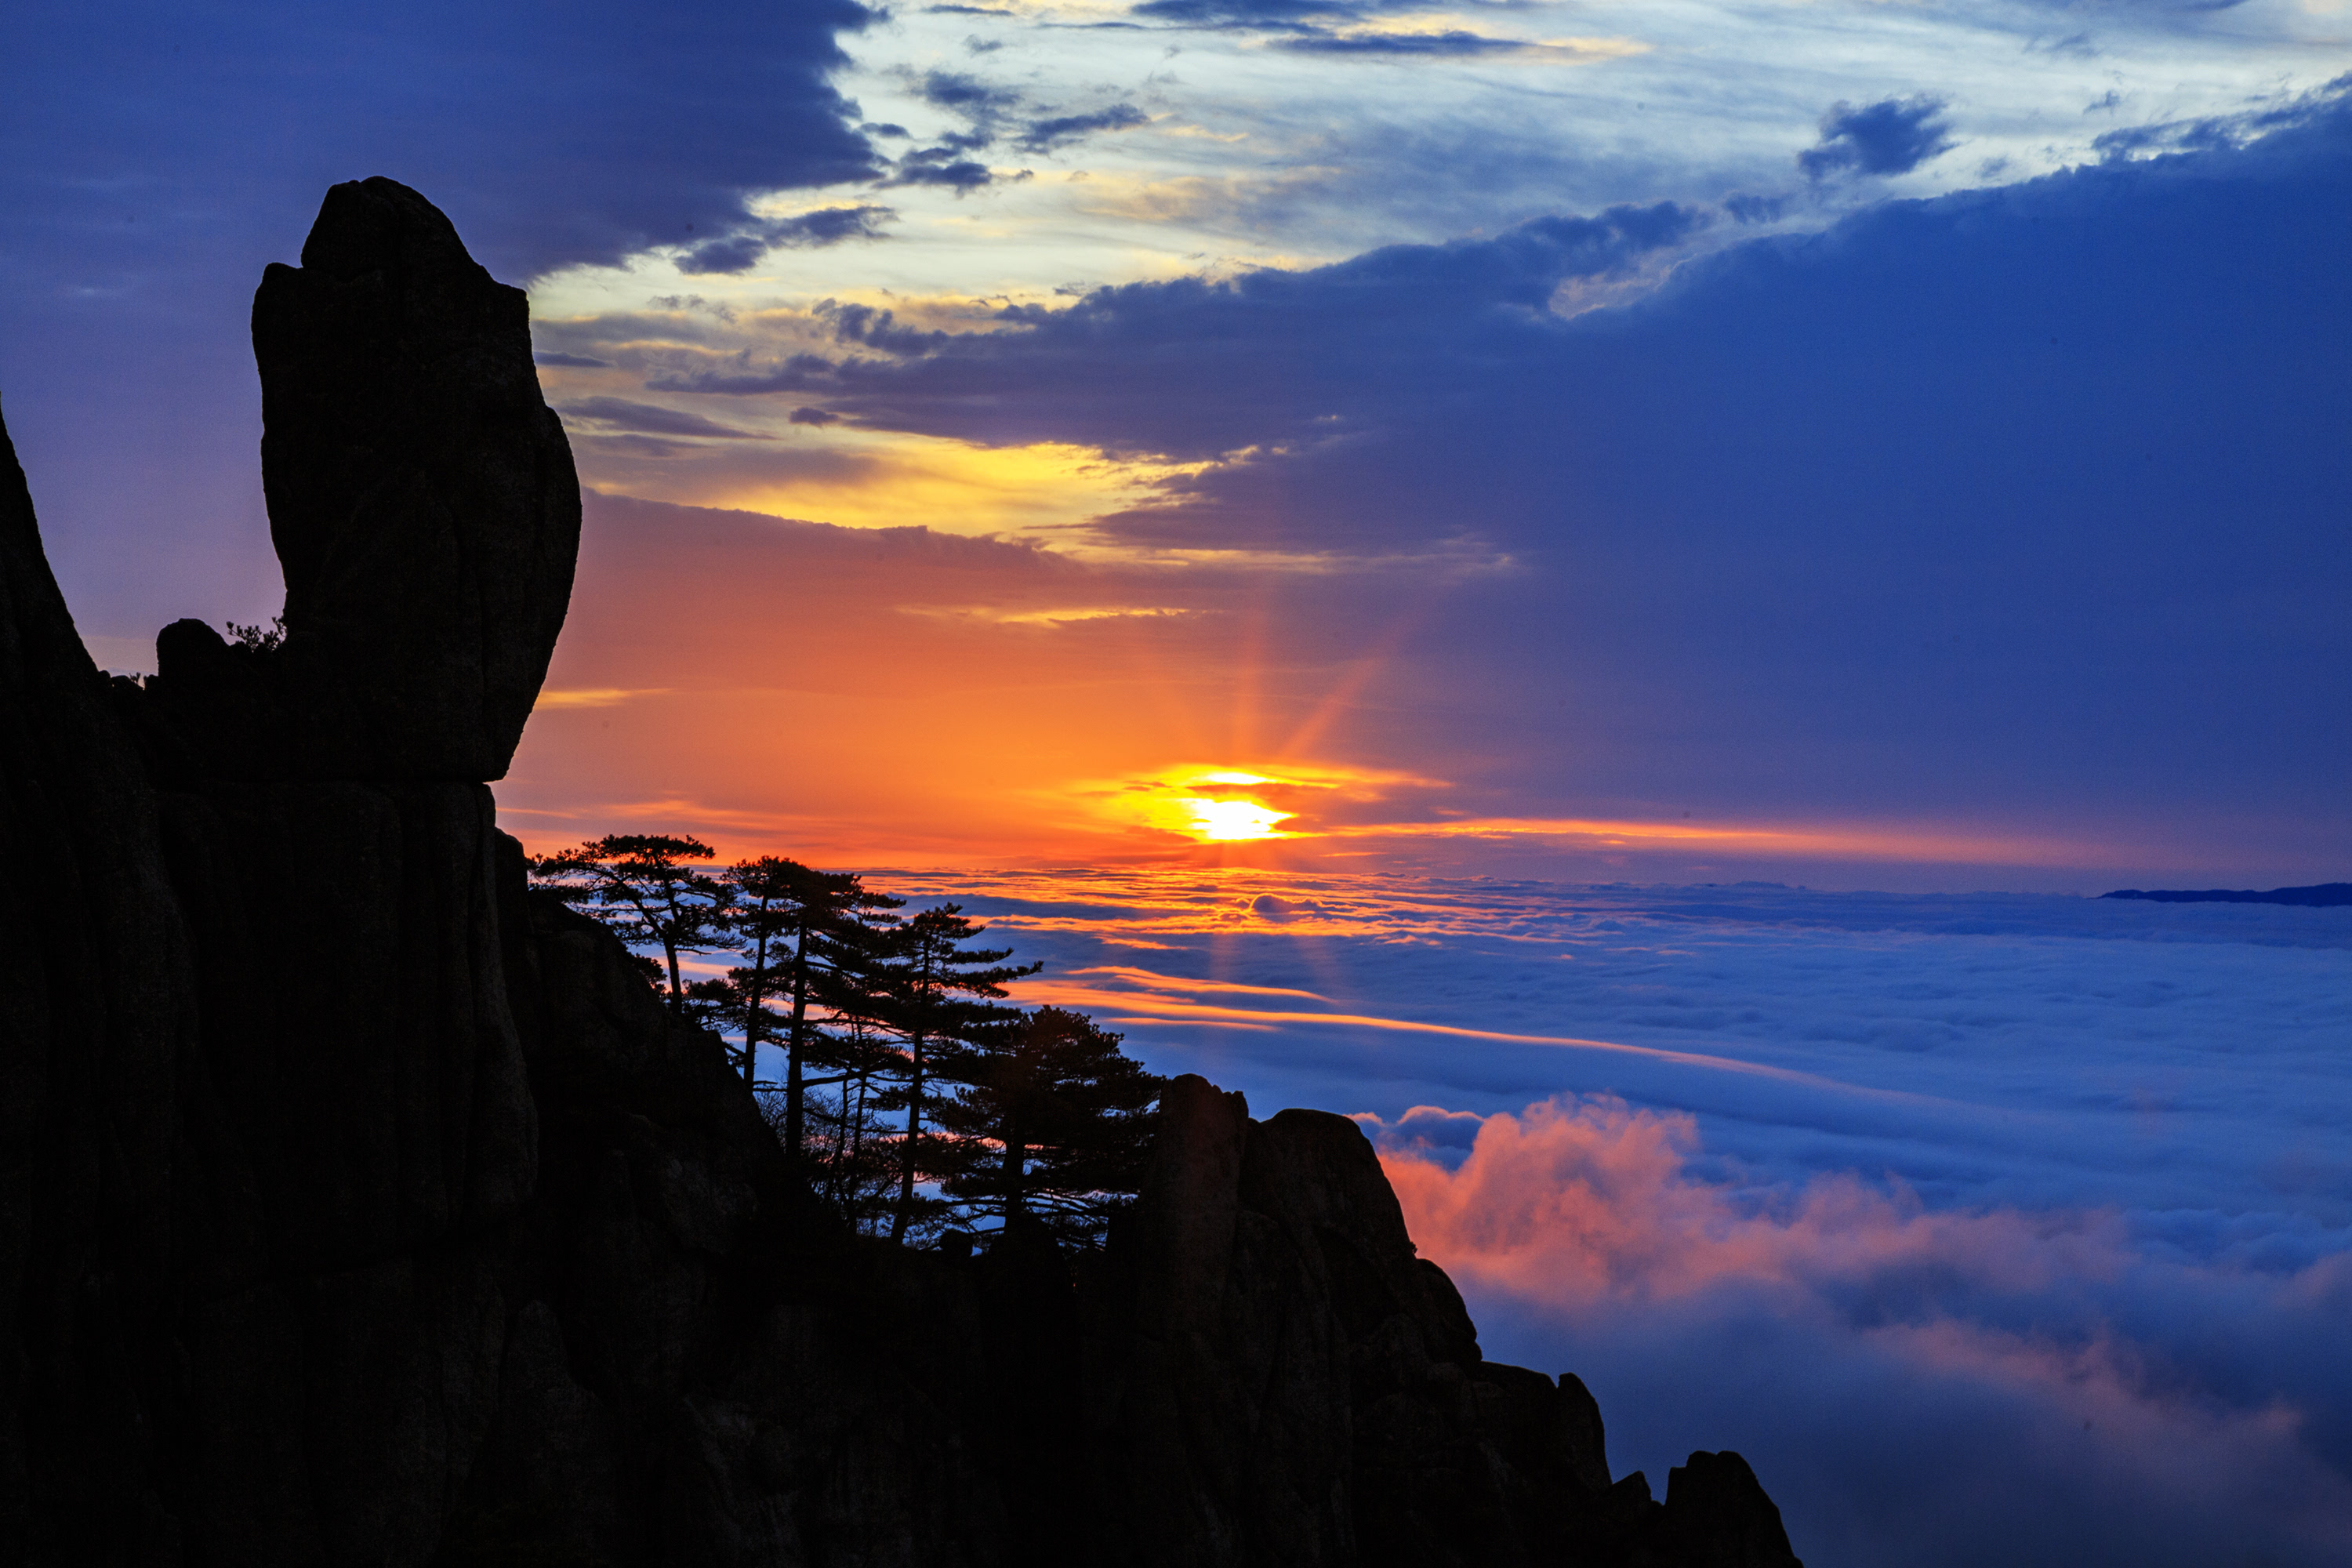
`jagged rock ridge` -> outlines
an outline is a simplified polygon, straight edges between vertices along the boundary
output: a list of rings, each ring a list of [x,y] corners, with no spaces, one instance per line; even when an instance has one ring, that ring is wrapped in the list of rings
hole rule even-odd
[[[1580,1383],[1486,1363],[1453,1286],[1413,1250],[1370,1144],[1343,1119],[1297,1110],[1253,1122],[1238,1097],[1179,1079],[1145,1195],[1098,1257],[1002,1246],[975,1259],[906,1251],[843,1232],[797,1183],[713,1037],[673,1025],[607,931],[530,891],[485,784],[504,773],[562,622],[578,533],[578,491],[560,426],[538,395],[521,294],[492,282],[424,197],[378,179],[334,188],[296,268],[270,268],[255,303],[271,525],[289,586],[283,647],[231,647],[194,621],[166,628],[144,687],[94,669],[48,571],[13,447],[0,469],[0,849],[17,874],[0,921],[0,1531],[29,1563],[1150,1564],[1611,1563],[1775,1568],[1793,1563],[1777,1513],[1738,1456],[1695,1455],[1657,1505],[1638,1476],[1611,1484],[1599,1413]]]

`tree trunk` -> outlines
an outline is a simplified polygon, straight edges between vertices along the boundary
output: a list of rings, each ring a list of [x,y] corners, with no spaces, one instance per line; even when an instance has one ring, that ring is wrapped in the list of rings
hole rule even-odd
[[[841,1161],[836,1148],[836,1174],[834,1189],[836,1203],[841,1202],[844,1192],[855,1197],[857,1176],[857,1162],[862,1152],[862,1134],[866,1109],[869,1075],[858,1077],[855,1119],[850,1124],[848,1158],[845,1163]]]
[[[760,1025],[763,1018],[764,984],[766,976],[765,953],[768,938],[763,918],[759,927],[745,1017],[746,1038],[743,1074],[747,1087],[756,1083],[756,1058]],[[764,918],[768,900],[761,899],[758,914]]]
[[[796,1170],[802,1160],[803,1138],[803,1050],[808,984],[806,946],[809,926],[804,919],[797,930],[793,987],[793,1007],[787,1043],[787,1096],[785,1142],[790,1162]]]
[[[1024,1214],[1022,1194],[1025,1163],[1025,1144],[1017,1121],[1008,1117],[1003,1137],[1003,1173],[1005,1215],[1004,1224],[1008,1234]]]
[[[908,1124],[905,1143],[902,1152],[900,1190],[890,1237],[893,1243],[902,1243],[910,1217],[915,1173],[917,1142],[919,1133],[924,1066],[922,1036],[918,1035],[913,1043]]]
[[[670,1010],[673,1019],[683,1018],[683,991],[676,934],[679,925],[679,910],[674,884],[669,886],[663,902],[668,917],[659,924],[659,930],[667,962],[670,984]]]
[[[926,949],[919,949],[919,965],[914,994],[917,1000],[917,1024],[910,1037],[912,1051],[908,1130],[901,1158],[900,1191],[891,1232],[892,1243],[902,1243],[911,1216],[917,1142],[919,1133],[924,1069],[923,1048],[927,1039],[929,1013],[933,997],[930,988],[934,955]]]

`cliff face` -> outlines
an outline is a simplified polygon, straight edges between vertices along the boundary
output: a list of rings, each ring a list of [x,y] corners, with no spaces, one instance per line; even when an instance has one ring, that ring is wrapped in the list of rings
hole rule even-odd
[[[306,249],[323,269],[272,268],[255,310],[271,429],[264,471],[293,597],[282,648],[231,648],[201,623],[180,622],[159,637],[160,675],[143,689],[92,668],[48,574],[13,451],[6,470],[5,831],[10,851],[38,870],[7,899],[10,1021],[5,1058],[12,1375],[0,1509],[44,1554],[148,1561],[428,1562],[498,1405],[508,1231],[534,1192],[537,1111],[504,986],[488,779],[504,771],[564,615],[579,518],[568,449],[530,375],[524,297],[488,279],[423,198],[384,181],[336,188]]]
[[[1346,1117],[1295,1109],[1253,1122],[1243,1100],[1190,1075],[1175,1080],[1162,1100],[1163,1127],[1144,1194],[1113,1237],[1094,1306],[1093,1378],[1100,1486],[1121,1526],[1118,1561],[1165,1568],[1234,1563],[1500,1568],[1527,1564],[1794,1564],[1777,1511],[1738,1455],[1694,1454],[1659,1505],[1639,1471],[1612,1485],[1600,1409],[1580,1380],[1484,1361],[1464,1302],[1440,1267],[1416,1256],[1394,1194],[1362,1131]]]
[[[167,627],[144,687],[93,668],[45,563],[20,470],[0,437],[0,851],[16,874],[0,907],[0,1541],[32,1563],[663,1563],[956,1564],[1793,1563],[1776,1513],[1738,1456],[1695,1455],[1658,1506],[1639,1476],[1611,1485],[1598,1413],[1580,1383],[1483,1362],[1458,1295],[1412,1248],[1368,1142],[1343,1119],[1290,1110],[1264,1122],[1197,1078],[1174,1085],[1148,1191],[1101,1256],[916,1254],[843,1233],[798,1184],[714,1038],[674,1025],[606,931],[526,889],[519,847],[496,830],[488,783],[506,769],[562,621],[578,530],[578,493],[560,426],[538,396],[522,295],[491,281],[422,196],[375,179],[331,191],[298,268],[270,268],[255,304],[271,524],[289,587],[282,647],[234,647],[195,621]]]

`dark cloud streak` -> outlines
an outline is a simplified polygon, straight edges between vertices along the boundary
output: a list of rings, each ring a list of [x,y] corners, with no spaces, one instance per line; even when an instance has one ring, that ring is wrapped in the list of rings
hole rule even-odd
[[[1943,114],[1948,105],[1941,99],[1921,94],[1906,100],[1888,99],[1859,108],[1841,101],[1822,119],[1821,142],[1797,155],[1798,165],[1807,178],[1817,182],[1843,172],[1882,176],[1906,174],[1956,145]]]
[[[935,145],[901,156],[889,184],[942,185],[961,195],[994,183],[998,177],[984,164],[964,155],[992,147],[1006,132],[1006,123],[1025,107],[1024,96],[1017,89],[989,83],[968,74],[933,69],[923,76],[917,89],[926,101],[965,118],[969,130],[940,136]],[[1094,111],[1032,117],[1024,122],[1011,142],[1017,152],[1046,155],[1097,133],[1132,129],[1149,123],[1150,118],[1131,103],[1119,102]]]
[[[1412,34],[1312,32],[1276,40],[1270,47],[1286,51],[1341,57],[1413,58],[1477,58],[1531,53],[1569,53],[1551,46],[1457,30]]]
[[[745,440],[767,439],[758,433],[729,426],[688,412],[609,396],[593,396],[553,405],[560,414],[625,432],[658,436],[694,437]]]
[[[745,395],[818,389],[857,399],[860,416],[873,423],[978,439],[1083,439],[1115,449],[1195,458],[1316,435],[1321,416],[1391,382],[1383,368],[1406,364],[1451,381],[1463,368],[1444,363],[1461,336],[1540,341],[1563,328],[1544,308],[1563,281],[1624,274],[1706,226],[1705,213],[1669,203],[1612,209],[1594,217],[1539,217],[1491,239],[1386,247],[1336,265],[1297,273],[1265,269],[1220,282],[1192,279],[1103,289],[1063,311],[1020,306],[1002,311],[1003,331],[942,337],[928,355],[908,363],[793,356],[774,364],[657,376],[658,390]],[[1137,378],[1133,363],[1150,363],[1154,376]]]
[[[1047,153],[1095,133],[1131,129],[1147,124],[1150,118],[1130,103],[1120,103],[1100,110],[1030,121],[1014,144],[1019,151],[1039,154]]]
[[[919,90],[923,100],[936,107],[946,109],[981,120],[1007,113],[1018,108],[1022,97],[1016,90],[991,85],[965,73],[931,70],[923,77]]]
[[[698,246],[677,257],[678,270],[688,275],[728,274],[749,270],[772,248],[822,248],[854,239],[876,240],[885,237],[879,226],[897,219],[896,210],[877,205],[818,209],[790,217],[749,225],[728,236]]]
[[[960,155],[960,150],[949,147],[936,147],[913,151],[899,160],[895,172],[886,184],[899,186],[929,185],[950,189],[960,196],[986,187],[995,182],[996,174],[987,164]]]
[[[1130,8],[1130,15],[1166,24],[1209,28],[1265,31],[1326,30],[1332,24],[1388,11],[1414,13],[1429,9],[1418,0],[1145,0]],[[1520,9],[1517,4],[1493,4],[1481,9]]]

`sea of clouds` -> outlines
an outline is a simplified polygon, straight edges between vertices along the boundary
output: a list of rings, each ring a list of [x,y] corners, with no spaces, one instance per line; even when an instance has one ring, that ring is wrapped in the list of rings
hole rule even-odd
[[[1355,1114],[1381,1149],[1419,1246],[1460,1284],[1494,1358],[1583,1375],[1602,1402],[1615,1470],[1663,1474],[1694,1447],[1736,1447],[1754,1462],[1811,1568],[1982,1563],[2332,1564],[2352,1560],[2352,910],[2111,902],[2060,896],[1826,893],[1765,886],[1651,889],[1246,872],[1108,871],[874,879],[924,903],[953,898],[1047,970],[1021,994],[1095,1013],[1157,1071],[1195,1071],[1248,1094],[1255,1114],[1300,1104]]]

